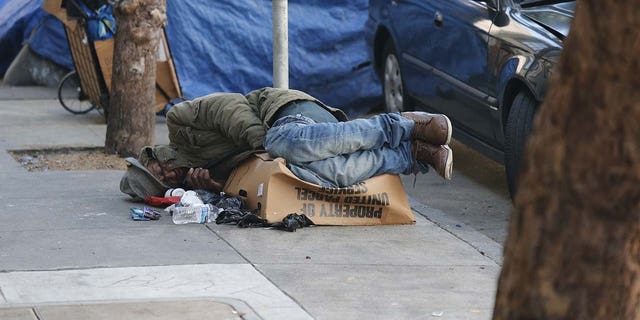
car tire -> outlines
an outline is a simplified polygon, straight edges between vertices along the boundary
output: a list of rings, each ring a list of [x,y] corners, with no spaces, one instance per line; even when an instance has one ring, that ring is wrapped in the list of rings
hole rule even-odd
[[[383,52],[383,61],[382,70],[380,74],[383,87],[384,102],[384,111],[388,113],[407,111],[412,110],[412,105],[410,99],[406,93],[404,84],[404,80],[401,73],[397,52],[391,40],[388,40],[385,45]]]
[[[518,177],[525,148],[526,141],[531,131],[532,126],[535,113],[538,103],[529,92],[521,91],[515,98],[509,113],[505,129],[505,166],[508,186],[510,194],[513,199],[517,190]]]

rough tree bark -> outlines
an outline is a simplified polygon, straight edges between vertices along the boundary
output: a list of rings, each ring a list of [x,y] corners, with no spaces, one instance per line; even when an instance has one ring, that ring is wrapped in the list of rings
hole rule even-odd
[[[611,1],[582,0],[577,2],[576,15],[560,61],[554,84],[538,113],[529,143],[511,220],[494,312],[494,319],[640,319],[640,89],[640,6],[632,0]]]
[[[162,28],[166,21],[166,5],[165,0],[117,0],[113,6],[117,24],[113,62],[113,72],[105,147],[106,153],[114,153],[124,156],[137,156],[139,151],[143,146],[152,144],[155,124],[155,113],[154,109],[155,97],[156,69],[156,60],[159,41]]]

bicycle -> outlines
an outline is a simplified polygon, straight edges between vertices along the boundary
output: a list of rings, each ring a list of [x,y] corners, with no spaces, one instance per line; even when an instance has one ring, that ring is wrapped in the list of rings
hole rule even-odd
[[[106,119],[109,95],[108,87],[101,69],[95,43],[88,34],[87,26],[91,16],[85,12],[91,10],[80,0],[66,0],[67,11],[72,10],[74,18],[78,25],[74,27],[64,24],[65,31],[75,68],[62,78],[58,86],[58,99],[63,108],[73,114],[86,114],[96,108]]]
[[[109,93],[111,89],[111,72],[114,44],[112,35],[116,33],[114,21],[105,21],[103,6],[98,9],[90,8],[81,0],[65,0],[63,9],[68,13],[62,21],[75,68],[63,77],[58,86],[58,99],[64,109],[73,114],[85,114],[95,109],[106,118],[108,113],[109,99]],[[165,34],[163,29],[157,64],[159,69],[156,82],[156,114],[162,115],[168,107],[182,100],[182,95]],[[102,32],[109,31],[110,35],[96,34],[96,22],[105,26],[99,30]]]
[[[77,72],[74,70],[65,75],[60,82],[58,86],[58,91],[57,93],[58,99],[63,108],[73,114],[85,114],[96,108],[96,105],[90,101],[88,97],[82,90]]]

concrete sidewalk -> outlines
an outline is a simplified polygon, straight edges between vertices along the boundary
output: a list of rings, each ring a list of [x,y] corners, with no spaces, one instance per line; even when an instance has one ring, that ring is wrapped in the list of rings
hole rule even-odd
[[[129,200],[117,187],[123,172],[118,170],[28,172],[9,155],[8,150],[33,149],[68,146],[81,147],[103,146],[106,127],[97,111],[76,117],[64,110],[50,92],[26,88],[0,88],[0,173],[3,179],[0,191],[0,319],[149,319],[491,319],[502,248],[496,242],[473,230],[456,228],[457,222],[446,214],[412,200],[417,221],[415,225],[367,227],[320,227],[304,228],[292,233],[267,229],[241,229],[231,225],[174,225],[166,215],[157,221],[132,221],[128,208],[142,206]],[[167,143],[167,132],[163,117],[157,119],[156,143]]]

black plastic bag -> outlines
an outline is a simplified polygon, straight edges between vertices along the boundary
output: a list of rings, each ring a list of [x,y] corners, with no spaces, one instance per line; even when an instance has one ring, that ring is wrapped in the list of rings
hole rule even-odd
[[[310,226],[315,224],[304,214],[300,215],[293,213],[283,218],[282,222],[278,222],[271,225],[273,228],[290,232],[296,231],[296,229]]]

